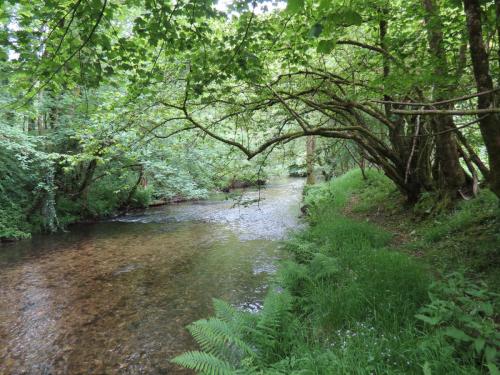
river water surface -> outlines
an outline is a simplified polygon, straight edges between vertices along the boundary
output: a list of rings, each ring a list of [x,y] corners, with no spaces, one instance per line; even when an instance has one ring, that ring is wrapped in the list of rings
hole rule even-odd
[[[243,202],[250,202],[260,197],[259,203],[234,206],[235,201],[216,199],[193,203],[184,203],[150,209],[105,222],[74,227],[68,232],[0,246],[0,374],[172,374],[189,373],[170,364],[169,358],[196,347],[185,328],[188,323],[211,314],[211,298],[224,299],[244,309],[257,310],[266,292],[269,275],[274,272],[280,253],[280,242],[288,231],[298,226],[299,204],[303,181],[298,178],[273,183],[261,192],[248,191],[243,194]]]

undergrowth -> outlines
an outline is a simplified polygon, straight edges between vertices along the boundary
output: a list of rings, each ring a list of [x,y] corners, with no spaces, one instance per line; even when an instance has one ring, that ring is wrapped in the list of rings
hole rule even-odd
[[[374,171],[368,171],[368,178],[365,182],[358,171],[352,171],[332,182],[309,188],[305,197],[311,225],[288,241],[287,248],[293,257],[283,262],[262,310],[257,314],[238,310],[221,301],[215,301],[215,317],[193,323],[189,329],[202,351],[192,351],[175,358],[174,362],[203,374],[490,374],[498,374],[497,351],[500,341],[497,320],[498,295],[483,280],[468,277],[473,271],[456,269],[451,274],[437,274],[433,264],[424,257],[417,258],[389,247],[392,234],[366,221],[349,218],[343,214],[355,193],[357,200],[353,212],[368,212],[397,194],[386,178]],[[490,217],[483,205],[490,207],[491,197],[484,195],[477,200],[465,203],[445,218],[433,218],[433,223],[413,223],[420,233],[418,243],[433,246],[477,221],[477,217]]]
[[[409,251],[421,252],[424,260],[434,266],[441,274],[453,272],[458,269],[462,269],[470,278],[486,280],[495,291],[499,293],[500,277],[498,271],[500,264],[500,213],[497,199],[491,191],[485,190],[480,192],[477,198],[461,202],[457,205],[453,211],[430,217],[417,224],[415,230],[417,239],[406,246]]]

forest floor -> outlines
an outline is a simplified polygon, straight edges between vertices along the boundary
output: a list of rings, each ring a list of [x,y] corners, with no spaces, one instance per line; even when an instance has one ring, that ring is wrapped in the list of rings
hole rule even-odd
[[[392,234],[390,244],[392,248],[421,259],[429,265],[438,269],[438,274],[462,270],[475,279],[485,280],[496,292],[500,292],[500,276],[498,271],[500,267],[500,214],[497,200],[490,191],[482,191],[479,196],[469,201],[458,202],[454,210],[437,213],[433,210],[433,197],[424,197],[424,201],[412,209],[405,206],[402,195],[381,181],[367,181],[360,187],[353,190],[342,212],[346,216],[354,219],[371,223]],[[375,197],[367,204],[369,195]]]

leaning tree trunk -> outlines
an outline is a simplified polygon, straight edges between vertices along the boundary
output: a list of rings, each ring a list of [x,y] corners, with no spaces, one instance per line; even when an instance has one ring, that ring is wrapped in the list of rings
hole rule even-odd
[[[132,202],[132,200],[137,190],[140,185],[145,186],[143,185],[144,179],[144,169],[141,165],[140,168],[138,172],[138,177],[135,184],[129,192],[127,197],[122,206],[128,209]]]
[[[470,52],[476,84],[477,92],[481,93],[493,90],[493,81],[490,72],[488,57],[485,47],[482,34],[482,28],[480,2],[479,0],[464,0],[464,8],[466,16],[469,40]],[[479,122],[481,133],[483,137],[489,159],[490,170],[489,177],[489,182],[491,190],[500,198],[500,120],[498,114],[490,113],[480,117]],[[495,96],[492,92],[478,96],[478,109],[486,109],[495,106]]]
[[[315,157],[315,137],[313,136],[307,136],[306,141],[306,159],[307,175],[307,179],[306,183],[309,185],[314,185],[315,183],[314,169]]]
[[[405,128],[405,123],[402,116],[398,116],[393,121],[394,127],[388,130],[388,135],[389,141],[393,150],[397,154],[399,161],[395,167],[399,175],[394,177],[394,174],[387,170],[386,166],[381,166],[387,176],[394,181],[400,190],[406,197],[408,204],[413,205],[418,202],[422,189],[418,175],[413,168],[414,162],[417,158],[410,157],[411,151],[409,150],[408,143],[404,134]],[[381,19],[379,23],[379,31],[380,45],[383,50],[388,51],[388,47],[386,38],[388,30],[388,12],[387,8],[381,8],[380,13]],[[390,59],[384,54],[382,58],[383,77],[385,81],[389,77],[391,70]],[[391,112],[391,106],[388,102],[393,99],[385,92],[383,97],[385,114],[387,118],[395,117]],[[413,151],[418,150],[414,147]]]

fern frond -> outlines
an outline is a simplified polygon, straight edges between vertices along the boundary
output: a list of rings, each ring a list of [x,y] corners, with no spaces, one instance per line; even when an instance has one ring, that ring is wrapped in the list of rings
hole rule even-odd
[[[321,253],[317,253],[311,261],[310,266],[310,270],[313,275],[315,279],[329,278],[338,274],[340,270],[340,267],[338,259],[333,257],[330,257]]]
[[[202,348],[205,351],[211,354],[227,357],[227,359],[236,360],[246,355],[254,355],[252,350],[238,335],[239,333],[233,329],[229,323],[217,318],[211,318],[207,320],[200,320],[188,326],[188,329],[194,338]]]
[[[213,304],[215,312],[216,317],[228,323],[233,322],[234,322],[237,316],[240,312],[228,303],[222,300],[213,298]]]
[[[231,365],[225,361],[221,360],[213,355],[208,353],[197,351],[189,351],[178,356],[173,359],[172,362],[186,368],[191,369],[200,373],[208,375],[231,375],[235,373],[235,369],[231,367]]]
[[[305,288],[305,285],[308,285],[312,280],[310,276],[308,267],[302,264],[297,263],[292,261],[286,261],[282,263],[281,268],[278,273],[279,280],[282,285],[293,294],[296,296],[302,293]]]
[[[278,293],[269,293],[264,302],[264,306],[260,314],[259,320],[256,327],[259,332],[270,341],[279,335],[279,329],[286,317],[290,312],[292,305],[291,296],[286,292]]]
[[[269,327],[267,328],[275,327],[279,326],[283,317],[288,314],[291,308],[291,299],[290,295],[286,292],[277,293],[276,291],[269,293],[264,302],[264,306],[260,314],[260,318],[258,324],[258,328],[262,328]]]
[[[245,332],[247,327],[251,327],[255,326],[257,319],[256,315],[246,311],[242,311],[235,308],[228,303],[222,300],[217,299],[213,299],[213,303],[216,317],[228,323],[233,331],[236,332],[241,333]]]

